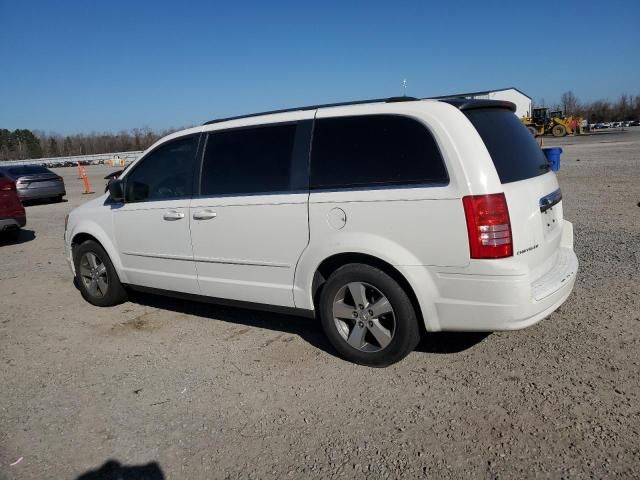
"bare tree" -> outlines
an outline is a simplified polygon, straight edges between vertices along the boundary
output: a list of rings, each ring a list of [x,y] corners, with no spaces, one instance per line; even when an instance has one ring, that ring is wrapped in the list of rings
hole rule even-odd
[[[579,103],[577,97],[570,90],[562,94],[561,99],[561,106],[562,110],[565,115],[576,115],[579,110]]]

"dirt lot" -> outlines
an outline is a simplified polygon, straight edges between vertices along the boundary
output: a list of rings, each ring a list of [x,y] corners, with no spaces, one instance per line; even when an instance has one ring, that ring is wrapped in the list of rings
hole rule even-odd
[[[640,127],[628,132],[544,141],[564,145],[563,166],[560,174],[566,218],[575,223],[576,250],[582,266],[574,293],[561,309],[533,328],[518,332],[485,335],[434,334],[402,363],[383,370],[354,366],[335,357],[314,320],[137,295],[132,301],[115,308],[99,309],[84,302],[74,287],[62,253],[63,215],[87,199],[73,169],[61,169],[69,192],[67,203],[28,206],[28,225],[18,243],[0,244],[0,479],[77,478],[113,459],[152,479],[223,478],[376,478],[424,475],[435,478],[484,477],[640,477]],[[100,192],[107,167],[88,167],[93,186]]]

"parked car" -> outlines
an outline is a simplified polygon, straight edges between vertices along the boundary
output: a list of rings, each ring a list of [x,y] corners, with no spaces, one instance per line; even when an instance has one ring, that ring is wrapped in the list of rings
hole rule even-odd
[[[26,212],[18,196],[15,182],[0,171],[0,235],[16,238],[19,234],[19,230],[26,225]]]
[[[640,121],[636,120],[634,121],[630,121],[628,126],[632,127],[635,126],[640,126]]]
[[[609,128],[609,125],[604,123],[597,123],[596,125],[595,123],[594,129],[605,129]]]
[[[124,302],[130,289],[317,316],[330,342],[344,358],[361,364],[383,366],[400,360],[418,344],[421,330],[486,331],[520,329],[535,324],[558,308],[571,293],[578,270],[571,223],[563,219],[562,196],[557,179],[538,144],[514,113],[516,105],[503,101],[455,99],[437,101],[403,98],[342,105],[311,107],[214,121],[164,137],[108,186],[110,192],[71,211],[65,229],[65,253],[82,295],[89,303],[105,307]]]
[[[17,165],[13,166],[0,167],[0,171],[13,180],[16,184],[18,195],[21,201],[45,199],[51,199],[57,201],[61,201],[66,193],[64,181],[60,176],[46,168],[38,165]]]

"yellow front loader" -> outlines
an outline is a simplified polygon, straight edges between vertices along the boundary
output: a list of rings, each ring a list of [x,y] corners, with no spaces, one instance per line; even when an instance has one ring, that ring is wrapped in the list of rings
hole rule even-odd
[[[566,117],[559,111],[550,112],[548,108],[538,108],[533,109],[531,117],[523,116],[521,120],[534,136],[551,135],[555,137],[561,137],[567,135],[572,135],[578,133],[582,122],[582,118],[572,116]]]

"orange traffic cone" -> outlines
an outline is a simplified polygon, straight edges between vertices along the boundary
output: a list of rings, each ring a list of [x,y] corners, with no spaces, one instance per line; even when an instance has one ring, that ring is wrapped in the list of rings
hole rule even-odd
[[[82,166],[82,178],[84,185],[84,189],[86,190],[82,193],[85,194],[92,194],[96,192],[94,192],[90,190],[90,186],[88,178],[86,172],[86,171]]]

